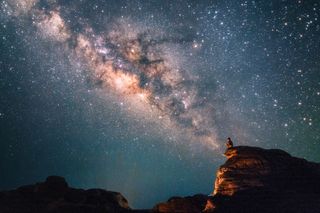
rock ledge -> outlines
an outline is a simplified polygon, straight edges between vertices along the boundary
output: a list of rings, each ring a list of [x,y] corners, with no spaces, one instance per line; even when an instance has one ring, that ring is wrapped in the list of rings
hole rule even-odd
[[[225,154],[227,161],[218,169],[214,186],[213,196],[208,200],[205,211],[218,212],[311,212],[318,212],[320,208],[320,164],[307,161],[304,159],[293,157],[287,153],[281,150],[273,149],[268,150],[256,147],[238,146],[226,150]]]

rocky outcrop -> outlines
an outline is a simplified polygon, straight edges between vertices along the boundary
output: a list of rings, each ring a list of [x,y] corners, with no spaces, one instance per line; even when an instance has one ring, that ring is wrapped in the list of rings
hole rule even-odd
[[[202,211],[205,207],[208,199],[208,196],[200,194],[197,195],[185,197],[174,197],[170,198],[167,202],[157,204],[153,209],[153,212],[170,213],[179,213],[183,212],[194,213],[198,213]]]
[[[214,189],[213,196],[207,201],[206,211],[217,212],[286,212],[320,212],[320,164],[309,162],[303,159],[293,157],[284,151],[272,149],[270,150],[254,147],[239,146],[228,149],[225,153],[227,159],[226,163],[218,169]]]
[[[87,190],[70,188],[64,178],[56,176],[49,176],[45,182],[32,185],[23,186],[15,190],[0,192],[0,212],[3,213],[68,213],[72,212],[83,213],[89,213],[124,212],[128,212],[130,208],[127,201],[120,193],[98,189],[91,189]]]

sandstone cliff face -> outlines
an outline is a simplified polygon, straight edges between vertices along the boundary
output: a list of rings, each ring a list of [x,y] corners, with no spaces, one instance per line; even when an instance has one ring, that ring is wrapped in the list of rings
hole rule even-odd
[[[56,176],[49,176],[44,183],[38,183],[34,185],[23,186],[15,190],[0,192],[0,212],[4,213],[62,213],[66,212],[89,213],[122,212],[126,212],[130,210],[127,200],[119,193],[98,189],[88,189],[90,190],[77,189],[69,187],[64,178]]]
[[[298,192],[320,192],[320,185],[318,184],[320,176],[320,165],[318,164],[309,162],[303,159],[293,157],[287,153],[281,150],[270,150],[254,147],[239,146],[228,149],[225,153],[227,160],[225,164],[221,166],[218,170],[213,194],[232,195],[241,190],[256,188],[261,188],[278,191],[283,190],[292,190]]]
[[[218,212],[312,212],[320,212],[320,164],[309,162],[303,159],[293,157],[281,150],[269,150],[253,147],[240,146],[228,149],[225,153],[227,159],[226,163],[218,169],[214,189],[213,196],[208,201],[206,208],[207,211]]]

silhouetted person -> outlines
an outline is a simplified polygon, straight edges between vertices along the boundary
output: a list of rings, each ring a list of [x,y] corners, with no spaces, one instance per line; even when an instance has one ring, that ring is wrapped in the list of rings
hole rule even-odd
[[[233,147],[233,143],[230,137],[228,137],[227,140],[226,144],[227,148],[228,149]]]

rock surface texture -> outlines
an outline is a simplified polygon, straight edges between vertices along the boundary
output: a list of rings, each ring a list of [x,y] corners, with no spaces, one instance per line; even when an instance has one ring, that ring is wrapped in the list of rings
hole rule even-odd
[[[124,212],[128,212],[130,209],[127,201],[120,193],[108,191],[100,189],[88,189],[90,190],[77,189],[69,187],[64,178],[56,176],[49,176],[45,182],[32,185],[23,186],[15,190],[9,191],[4,191],[0,192],[0,212],[3,213],[68,213],[72,212],[79,213],[87,213]]]
[[[206,212],[219,212],[223,213],[228,212],[290,212],[320,212],[320,164],[309,162],[303,159],[293,157],[284,151],[272,149],[270,150],[254,147],[238,146],[229,149],[224,153],[227,158],[227,162],[218,169],[213,195],[208,201],[206,207]]]

